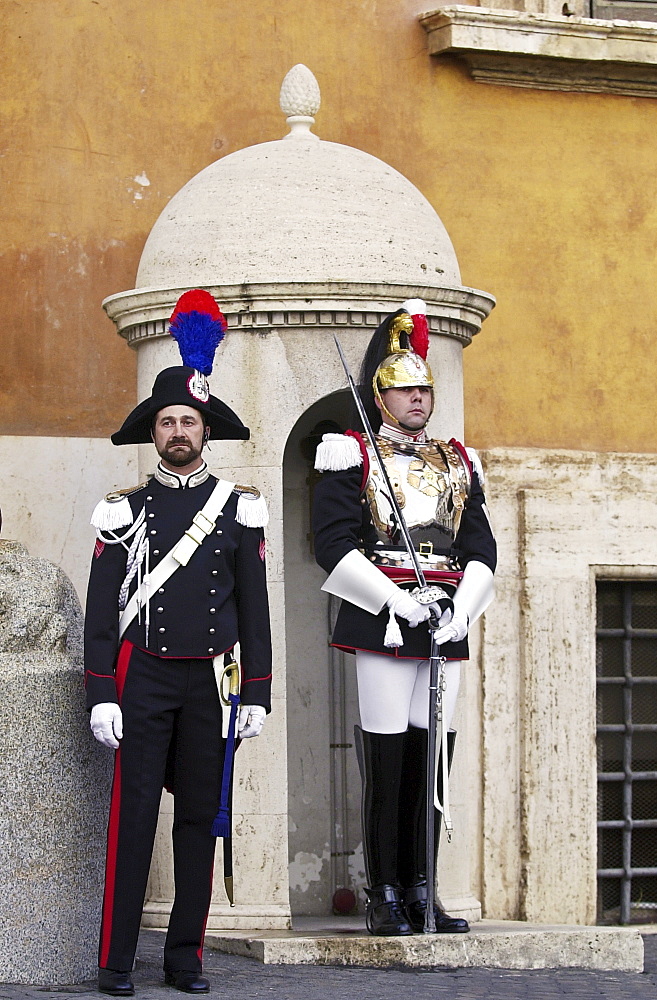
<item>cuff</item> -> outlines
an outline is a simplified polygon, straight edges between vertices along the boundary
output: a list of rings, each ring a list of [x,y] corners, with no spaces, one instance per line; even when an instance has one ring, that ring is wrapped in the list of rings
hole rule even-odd
[[[372,614],[378,614],[392,595],[398,591],[397,586],[377,568],[357,549],[351,549],[337,564],[325,582],[321,589],[335,596],[339,597]]]

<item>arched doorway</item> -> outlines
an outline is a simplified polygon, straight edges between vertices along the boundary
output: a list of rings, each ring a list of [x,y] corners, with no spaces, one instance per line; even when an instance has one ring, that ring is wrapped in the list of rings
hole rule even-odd
[[[355,679],[351,657],[329,648],[328,640],[337,608],[334,600],[320,590],[326,575],[316,563],[312,547],[311,516],[314,448],[319,439],[318,425],[330,420],[344,430],[352,424],[352,402],[347,390],[330,394],[313,404],[297,421],[287,440],[283,464],[287,691],[290,904],[293,915],[322,915],[332,913],[334,891],[345,887],[357,893],[364,880],[359,814],[360,782],[353,746],[353,727],[358,718]]]

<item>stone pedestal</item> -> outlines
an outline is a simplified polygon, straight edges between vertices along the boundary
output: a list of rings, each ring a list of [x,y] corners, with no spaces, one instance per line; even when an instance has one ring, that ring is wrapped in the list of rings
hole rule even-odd
[[[84,706],[81,653],[82,613],[72,585],[61,570],[44,560],[32,558],[21,544],[4,540],[0,545],[0,734],[0,982],[66,984],[92,978],[97,966],[97,929],[100,915],[105,849],[106,812],[109,799],[111,755],[92,739]]]

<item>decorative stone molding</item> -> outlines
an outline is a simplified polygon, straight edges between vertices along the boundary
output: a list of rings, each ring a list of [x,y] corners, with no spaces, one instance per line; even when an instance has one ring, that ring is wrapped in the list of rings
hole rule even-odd
[[[290,132],[286,138],[319,140],[310,131],[321,103],[321,97],[318,83],[313,73],[303,64],[297,64],[289,70],[284,79],[281,87],[279,101],[281,109],[287,116],[286,120],[290,128]]]
[[[396,309],[405,299],[419,297],[427,302],[427,320],[431,333],[454,338],[466,346],[479,331],[482,323],[495,305],[495,298],[488,293],[465,287],[435,287],[357,284],[328,282],[280,285],[252,284],[207,287],[221,305],[229,327],[247,333],[291,327],[325,327],[329,330],[355,326],[374,330],[385,315]],[[109,296],[103,303],[104,308],[130,346],[136,347],[143,341],[168,335],[168,321],[176,301],[185,288],[169,289],[138,289]]]
[[[646,22],[612,21],[456,5],[443,7],[420,16],[420,22],[427,33],[428,50],[431,55],[453,54],[467,61],[473,79],[482,82],[526,88],[590,92],[602,92],[634,96],[657,96],[657,26]]]

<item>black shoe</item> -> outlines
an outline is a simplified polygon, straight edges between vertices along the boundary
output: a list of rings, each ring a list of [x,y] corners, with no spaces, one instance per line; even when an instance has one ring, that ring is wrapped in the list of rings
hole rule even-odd
[[[373,888],[366,888],[367,899],[366,908],[366,927],[371,934],[383,936],[394,936],[409,935],[413,933],[412,929],[408,922],[398,888],[391,885],[386,884]]]
[[[121,997],[134,995],[134,987],[130,972],[114,970],[105,968],[99,968],[98,979],[98,991],[113,996]]]
[[[424,929],[427,903],[427,887],[425,882],[403,890],[404,909],[409,923],[415,933],[422,933]],[[464,919],[452,917],[445,912],[439,905],[435,905],[434,909],[436,929],[436,933],[466,933],[470,930],[468,922]]]
[[[181,970],[174,972],[165,971],[165,983],[183,992],[194,994],[204,994],[209,992],[210,986],[209,981],[197,972]]]

